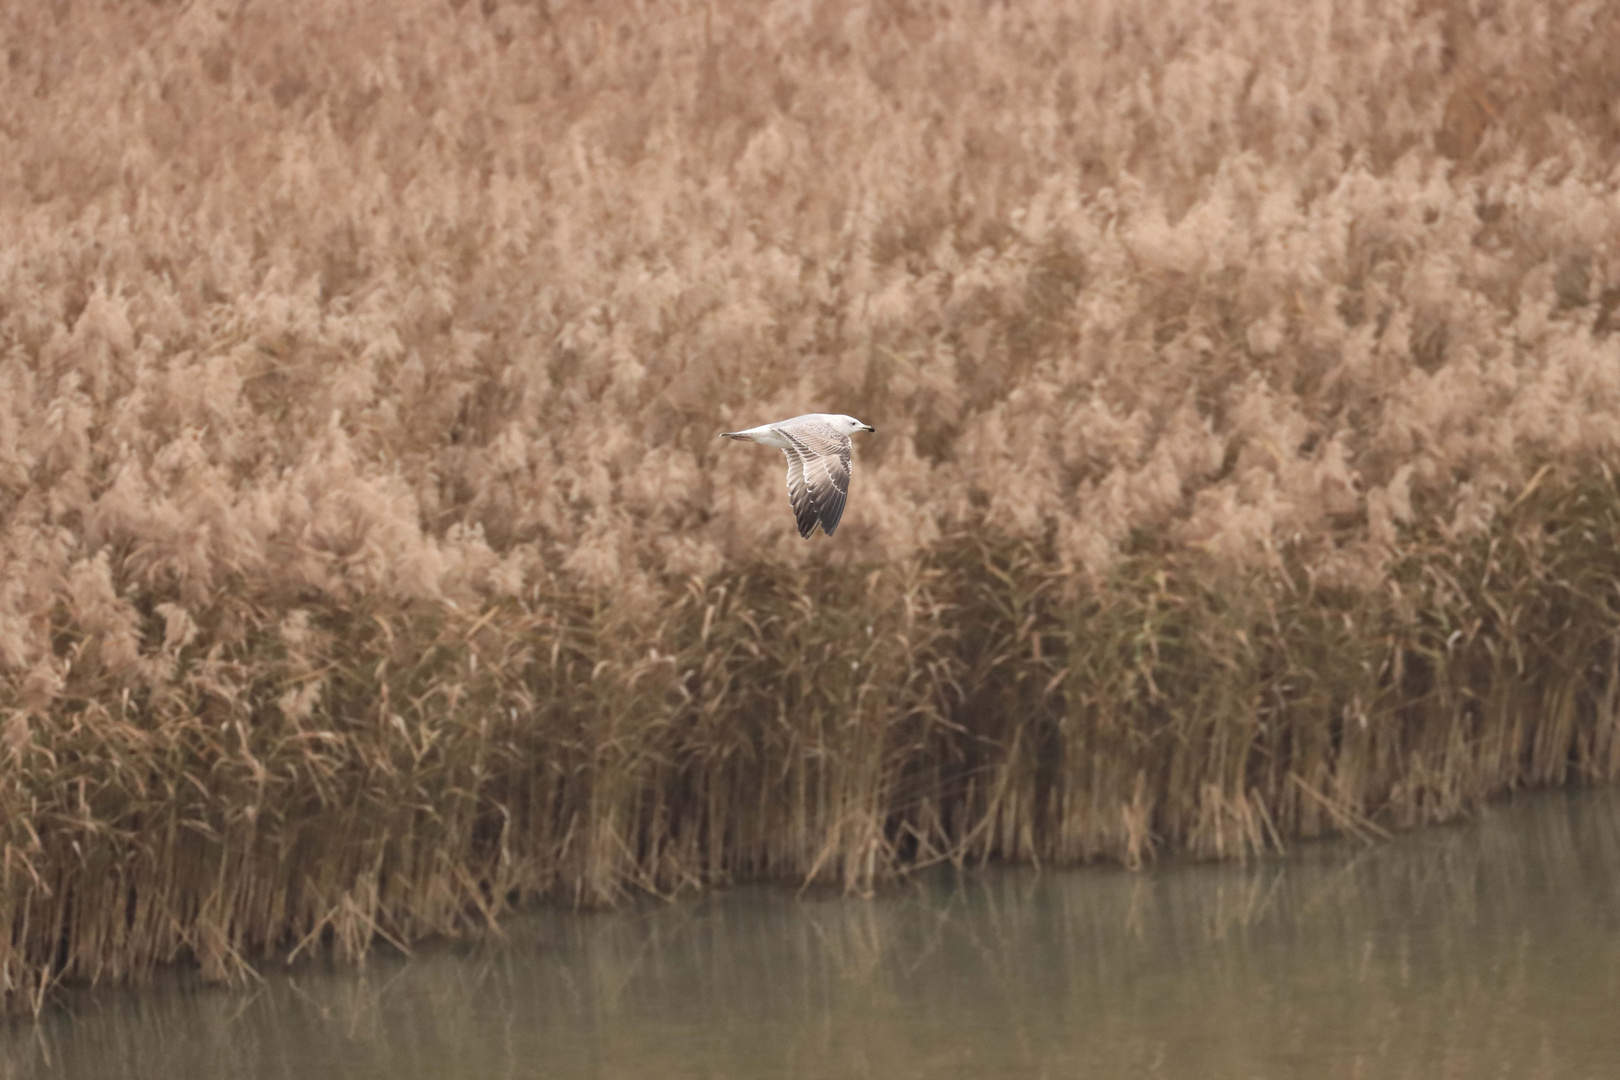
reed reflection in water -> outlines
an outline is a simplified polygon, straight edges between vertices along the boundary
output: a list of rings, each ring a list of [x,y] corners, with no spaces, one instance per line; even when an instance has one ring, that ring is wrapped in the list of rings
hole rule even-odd
[[[409,959],[374,959],[364,972],[300,969],[245,992],[198,986],[182,978],[146,991],[90,994],[33,1028],[22,1022],[0,1033],[0,1077],[152,1077],[741,1077],[1605,1077],[1620,1059],[1620,790],[1529,797],[1461,827],[1428,829],[1373,848],[1321,844],[1263,864],[1165,864],[1140,875],[1109,869],[941,874],[870,901],[797,897],[781,889],[747,888],[679,904],[593,915],[541,913],[512,926],[503,942],[426,950]]]

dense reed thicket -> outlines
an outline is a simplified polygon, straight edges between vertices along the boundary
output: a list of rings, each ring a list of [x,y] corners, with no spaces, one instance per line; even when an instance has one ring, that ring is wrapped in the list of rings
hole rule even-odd
[[[224,975],[263,955],[449,931],[535,897],[588,901],[757,875],[868,886],[899,867],[944,859],[1143,860],[1168,847],[1231,856],[1316,834],[1438,819],[1515,786],[1620,775],[1620,494],[1609,470],[1620,436],[1619,14],[1606,4],[1515,0],[804,4],[198,3],[6,5],[0,15],[0,786],[0,992],[36,1004],[56,979],[125,979],[176,957]],[[795,535],[775,454],[715,443],[715,432],[809,410],[849,411],[874,424],[837,540]]]

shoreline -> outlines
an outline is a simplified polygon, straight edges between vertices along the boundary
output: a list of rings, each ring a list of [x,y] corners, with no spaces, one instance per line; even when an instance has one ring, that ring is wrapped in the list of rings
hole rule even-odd
[[[627,892],[670,893],[756,879],[829,884],[857,894],[929,861],[1141,865],[1166,850],[1201,858],[1243,857],[1332,833],[1371,838],[1454,817],[1513,790],[1620,779],[1620,721],[1615,704],[1620,617],[1601,585],[1620,579],[1620,554],[1604,542],[1620,522],[1612,481],[1598,475],[1574,484],[1544,483],[1493,531],[1459,547],[1411,545],[1382,593],[1321,595],[1274,578],[1203,577],[1155,553],[1108,592],[1088,593],[1018,545],[979,548],[905,578],[787,575],[688,590],[658,624],[619,622],[611,607],[434,614],[331,612],[298,621],[325,648],[267,664],[264,644],[246,646],[253,657],[181,656],[182,666],[228,663],[258,673],[226,713],[202,680],[165,715],[96,727],[82,718],[37,725],[21,761],[39,841],[28,860],[50,891],[11,876],[8,911],[21,943],[4,958],[13,976],[123,981],[187,956],[209,978],[237,978],[262,956],[313,949],[355,961],[374,944],[451,934],[539,901],[605,906]],[[305,672],[324,672],[322,697],[307,713],[269,705]]]

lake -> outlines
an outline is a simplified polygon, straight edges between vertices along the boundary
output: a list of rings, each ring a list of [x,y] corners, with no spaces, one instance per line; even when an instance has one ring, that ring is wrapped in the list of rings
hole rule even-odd
[[[1136,874],[1113,868],[939,870],[865,900],[754,886],[605,913],[540,912],[510,921],[504,941],[426,946],[411,956],[374,955],[362,970],[309,963],[244,989],[203,985],[181,973],[143,989],[87,992],[41,1019],[0,1025],[0,1078],[157,1078],[676,1077],[978,1078],[1613,1077],[1620,1063],[1620,789],[1539,794],[1487,809],[1463,825],[1419,830],[1378,846],[1324,842],[1244,865],[1168,861]]]

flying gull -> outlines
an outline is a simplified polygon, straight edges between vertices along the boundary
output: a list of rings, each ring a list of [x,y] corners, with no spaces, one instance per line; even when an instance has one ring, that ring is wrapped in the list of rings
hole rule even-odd
[[[846,501],[852,469],[851,433],[858,431],[875,432],[875,428],[848,415],[813,413],[736,432],[721,432],[720,437],[753,442],[781,449],[788,460],[787,487],[801,537],[809,538],[818,522],[827,536],[833,535],[839,523]]]

